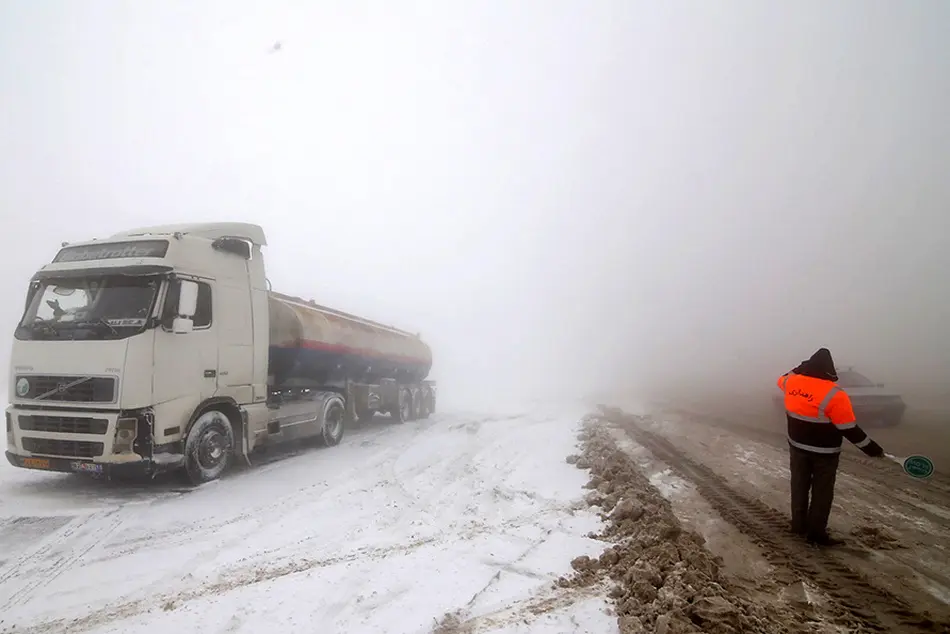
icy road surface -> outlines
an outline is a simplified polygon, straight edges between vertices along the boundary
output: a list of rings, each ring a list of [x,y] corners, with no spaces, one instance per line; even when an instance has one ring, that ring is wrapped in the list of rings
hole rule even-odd
[[[600,520],[581,504],[587,475],[564,461],[575,449],[582,408],[541,413],[537,408],[505,415],[439,414],[428,420],[396,425],[384,417],[350,432],[339,447],[306,449],[190,491],[176,490],[172,485],[118,486],[65,475],[37,473],[0,465],[0,632],[21,634],[170,632],[183,633],[346,632],[428,633],[450,612],[474,632],[617,632],[617,625],[602,595],[575,589],[553,590],[553,580],[571,572],[570,559],[580,555],[598,556],[604,545],[584,536],[600,529]]]

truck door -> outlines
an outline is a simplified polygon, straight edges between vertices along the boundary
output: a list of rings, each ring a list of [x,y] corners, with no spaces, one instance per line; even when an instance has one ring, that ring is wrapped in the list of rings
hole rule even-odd
[[[198,302],[191,333],[175,334],[171,329],[171,321],[177,311],[179,281],[175,280],[169,282],[162,314],[162,324],[155,336],[153,387],[155,403],[161,403],[185,397],[192,401],[192,407],[215,394],[217,390],[218,361],[217,354],[217,338],[214,326],[214,312],[215,305],[212,280],[193,279],[198,283]]]
[[[216,315],[218,335],[218,395],[229,396],[241,404],[253,402],[253,375],[254,371],[253,320],[250,288],[246,277],[232,280],[218,278],[216,290],[220,309]],[[244,261],[239,263],[244,269]]]

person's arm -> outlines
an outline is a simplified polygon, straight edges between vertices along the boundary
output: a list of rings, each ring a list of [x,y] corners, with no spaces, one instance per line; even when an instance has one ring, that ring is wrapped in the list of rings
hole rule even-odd
[[[785,390],[785,386],[787,379],[789,373],[785,373],[778,378],[776,383],[778,388],[784,392]]]
[[[826,415],[831,419],[833,425],[844,437],[870,457],[883,457],[884,453],[882,448],[865,433],[857,424],[850,399],[844,391],[838,391],[832,398],[825,410]]]

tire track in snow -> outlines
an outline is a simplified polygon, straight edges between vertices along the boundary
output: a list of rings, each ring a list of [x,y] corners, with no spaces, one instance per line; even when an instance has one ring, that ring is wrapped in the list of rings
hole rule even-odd
[[[497,571],[481,589],[477,591],[465,605],[465,610],[469,610],[474,607],[480,597],[494,587],[501,578],[502,572],[537,579],[544,579],[545,575],[539,574],[532,571],[518,568],[517,565],[539,548],[542,544],[546,542],[554,531],[554,529],[548,529],[541,538],[533,541],[523,550],[519,556],[509,563],[500,563],[492,561],[484,561],[482,562],[497,568]]]
[[[476,443],[464,437],[461,444],[452,444],[453,451],[437,461],[430,460],[408,470],[417,475],[440,470],[428,480],[447,483],[419,496],[406,486],[406,475],[398,470],[399,461],[410,452],[417,450],[417,437],[432,425],[426,424],[399,443],[388,446],[368,464],[364,463],[357,468],[361,471],[371,471],[380,466],[389,477],[376,482],[372,488],[389,485],[389,490],[396,490],[408,505],[383,522],[383,526],[397,526],[409,515],[420,512],[432,517],[429,511],[433,503],[449,488],[463,482],[467,488],[458,494],[467,495],[493,490],[488,484],[505,479],[514,470],[509,467],[491,472],[493,478],[485,479],[473,466],[482,455],[507,445],[520,434],[530,434],[530,428],[545,421],[533,421],[526,427],[505,426],[506,419],[492,417],[459,422],[439,431],[443,436],[434,442],[457,439],[453,432],[467,433],[476,438],[486,432],[485,425],[495,423],[499,425],[485,441]],[[356,556],[346,557],[345,562],[359,561],[371,557],[402,555],[423,545],[470,540],[486,534],[506,536],[527,542],[527,546],[516,561],[520,561],[544,543],[553,531],[562,527],[561,520],[540,539],[530,540],[523,535],[508,534],[506,529],[536,524],[539,515],[562,510],[562,505],[541,504],[544,508],[533,507],[496,523],[482,521],[480,516],[462,526],[454,525],[445,527],[436,535],[413,539],[405,545],[397,545],[380,550],[358,550]],[[242,561],[242,569],[255,566],[254,562],[273,561],[274,557],[294,556],[300,545],[325,536],[313,535],[301,540],[258,552]],[[526,571],[516,570],[516,563],[500,565],[500,570],[531,577]],[[536,504],[539,498],[522,491],[514,491]],[[373,584],[375,580],[367,579],[364,583],[354,586],[354,594],[362,587]],[[352,541],[357,537],[351,532],[341,537],[343,542]],[[485,590],[498,579],[500,572],[495,572]],[[344,473],[337,479],[348,482],[352,476]],[[335,490],[328,486],[326,493],[331,494]],[[230,575],[237,569],[233,568],[224,573]],[[473,506],[472,513],[483,510]],[[336,563],[344,560],[328,559]]]
[[[488,440],[475,444],[463,438],[461,442],[462,450],[445,457],[437,462],[430,462],[399,471],[399,461],[416,447],[412,446],[401,453],[389,466],[390,477],[404,498],[416,509],[431,517],[430,509],[434,501],[452,487],[464,482],[464,488],[448,499],[470,499],[470,508],[455,518],[474,517],[460,526],[457,521],[445,527],[468,539],[489,532],[507,534],[508,529],[537,524],[539,516],[565,511],[569,512],[577,506],[545,499],[528,491],[504,486],[504,481],[515,472],[516,462],[503,460],[501,467],[488,467],[479,458],[493,452],[497,455],[507,447],[517,447],[520,436],[532,436],[532,428],[549,424],[548,420],[526,420],[526,425],[512,426],[505,423],[527,417],[510,415],[497,417],[480,417],[470,420],[461,420],[446,428],[447,432],[467,433],[476,438],[485,433]],[[477,496],[488,493],[493,497],[491,508],[509,509],[504,503],[513,503],[521,497],[525,503],[520,510],[512,504],[512,511],[495,522],[484,521],[478,514],[486,509],[480,507]],[[438,468],[443,470],[427,481],[448,483],[421,494],[406,486],[409,480]],[[510,535],[519,539],[526,539],[522,536]],[[458,435],[448,436],[454,440]],[[436,524],[440,519],[435,515]],[[563,524],[559,519],[558,528]],[[443,510],[436,506],[435,511]]]
[[[874,584],[839,559],[822,551],[813,552],[788,536],[788,518],[761,502],[734,489],[720,476],[706,466],[693,460],[666,439],[639,426],[633,417],[614,418],[635,440],[694,484],[703,497],[728,521],[763,547],[763,552],[779,572],[784,571],[810,579],[856,619],[875,631],[926,632],[950,631],[950,620],[944,615],[935,620],[929,614],[921,613],[911,605]]]
[[[917,505],[918,501],[944,508],[950,507],[950,476],[940,472],[934,473],[925,485],[911,479],[891,463],[848,452],[842,452],[840,470],[854,476],[867,485],[874,486],[874,492],[902,506],[911,506],[939,526],[946,524],[947,519]],[[784,432],[759,428],[713,415],[673,406],[665,408],[665,413],[688,420],[705,420],[734,433],[782,449],[787,448],[787,440]]]
[[[222,521],[218,518],[203,520],[167,530],[157,535],[144,526],[142,535],[111,545],[107,541],[123,521],[118,517],[124,506],[154,505],[159,510],[172,498],[181,499],[182,493],[168,494],[168,490],[161,489],[151,499],[141,500],[137,497],[111,509],[77,517],[60,530],[0,568],[0,614],[9,613],[12,606],[25,604],[33,594],[43,588],[81,559],[90,564],[103,563],[140,552],[142,546],[165,549],[201,542],[200,532],[211,533],[239,521],[254,521],[257,533],[282,520],[281,510],[294,505],[302,496],[319,497],[336,482],[351,477],[353,472],[366,467],[365,463],[350,468],[331,480],[316,483],[297,489],[266,504],[249,508]],[[184,569],[190,572],[199,564],[246,538],[247,534],[243,533],[196,554]],[[170,578],[180,582],[183,567],[175,567],[176,573],[135,589],[136,592],[151,592],[153,588],[167,586]],[[244,473],[236,478],[213,482],[186,491],[195,494],[208,494],[222,486],[233,485]],[[396,430],[385,426],[376,436],[384,436]],[[319,455],[317,447],[300,453]],[[390,454],[393,450],[387,446],[378,456]],[[284,462],[282,458],[272,462],[275,469]],[[358,448],[362,434],[350,445]],[[161,537],[174,537],[166,541]]]
[[[868,457],[861,453],[846,450],[842,453],[838,479],[846,488],[839,489],[840,500],[862,503],[878,518],[862,520],[869,526],[882,524],[903,534],[902,543],[918,545],[923,551],[913,547],[874,553],[876,560],[894,570],[899,570],[904,582],[915,583],[940,602],[947,604],[947,590],[950,586],[950,578],[946,571],[945,543],[949,537],[950,499],[944,499],[939,486],[934,488],[934,481],[922,482],[913,480],[890,462]],[[770,450],[787,457],[787,440],[784,432],[765,428],[674,405],[667,405],[664,414],[665,419],[691,427],[701,421],[719,437],[734,438],[738,444],[745,440],[765,445]],[[851,567],[867,568],[869,563],[860,555],[851,558]],[[777,470],[777,477],[788,482],[787,458],[783,458],[782,467]],[[900,593],[900,582],[895,578],[891,590]],[[887,524],[895,517],[899,518],[902,525]],[[847,557],[847,551],[839,551],[838,556]]]
[[[318,459],[322,452],[343,448],[358,450],[367,446],[367,439],[372,441],[369,446],[378,450],[329,479],[293,490],[263,505],[255,506],[221,521],[217,521],[203,527],[204,532],[210,533],[240,522],[249,522],[252,526],[232,537],[220,539],[199,550],[183,564],[176,567],[176,571],[187,570],[187,578],[192,578],[190,573],[202,564],[206,563],[232,547],[247,541],[249,535],[262,535],[286,520],[287,515],[298,509],[303,498],[308,506],[316,503],[328,495],[340,495],[340,486],[359,481],[358,475],[367,470],[373,470],[393,460],[393,456],[404,453],[403,447],[412,444],[416,436],[439,422],[435,416],[425,421],[415,421],[405,424],[396,424],[382,419],[383,426],[368,434],[354,434],[348,443],[335,448],[315,447],[292,454],[293,458],[312,455]],[[298,547],[312,541],[325,539],[325,535],[313,534],[302,539],[259,551],[238,561],[237,566],[256,566],[256,562],[271,561],[286,551],[297,552]],[[164,541],[156,545],[164,549],[178,545],[194,544],[197,540],[192,523],[175,532],[180,538],[170,542]],[[180,572],[171,572],[134,591],[138,594],[146,593],[168,586],[169,580],[182,581]],[[283,456],[264,464],[276,470],[289,464]],[[398,443],[387,444],[378,442],[379,438],[400,439]],[[139,552],[135,547],[127,550],[124,554]],[[249,472],[248,477],[257,475]],[[330,461],[337,458],[330,455]]]
[[[34,633],[80,631],[137,615],[143,611],[180,603],[287,576],[343,563],[401,555],[431,543],[445,540],[440,534],[380,547],[360,548],[331,556],[307,556],[295,546],[326,537],[317,534],[253,554],[217,571],[210,580],[195,580],[196,588],[181,587],[181,572],[214,558],[224,550],[248,539],[248,534],[242,531],[242,535],[228,536],[207,548],[197,547],[199,551],[184,565],[177,565],[160,579],[133,590],[139,596],[112,602],[77,619],[53,619],[37,624],[19,623],[16,631]],[[306,485],[220,521],[207,521],[202,528],[208,531],[244,520],[252,522],[255,537],[274,531],[274,527],[303,506],[309,507],[328,494],[350,495],[353,487],[345,484],[365,479],[362,473],[390,467],[394,482],[400,479],[395,467],[400,457],[414,449],[420,435],[440,421],[434,417],[427,422],[388,427],[368,439],[384,438],[387,444],[376,451],[361,450],[368,440],[365,436],[353,438],[349,448],[355,459],[329,457],[343,467],[330,479]],[[487,419],[483,421],[467,421],[481,427],[472,440],[481,435],[481,442],[472,441],[465,459],[453,458],[441,463],[456,480],[466,478],[464,466],[471,467],[478,457],[502,445],[517,444],[517,433],[533,429],[544,421],[528,420],[524,426],[506,426],[501,420]],[[504,534],[504,524],[520,526],[532,523],[538,513],[547,514],[564,506],[525,492],[514,491],[515,496],[522,495],[543,507],[534,506],[519,513],[499,517],[498,522],[476,522],[453,537],[456,542],[489,532]],[[192,524],[164,532],[177,538],[170,540],[144,533],[122,544],[99,561],[143,551],[138,545],[150,546],[153,540],[163,549],[202,540],[202,536],[195,534],[196,526]],[[495,472],[488,463],[470,473],[477,481],[466,483],[458,493],[481,492],[481,483],[502,482],[515,470],[502,460]],[[243,488],[233,481],[223,480],[212,491],[200,486],[195,492],[199,495],[209,493],[207,500],[212,503],[215,495],[240,493]],[[434,489],[420,501],[410,493],[402,480],[402,491],[408,502],[432,506],[445,492],[445,487]],[[391,520],[395,524],[412,511],[408,507]],[[304,452],[317,461],[322,457],[319,450]],[[296,459],[295,473],[306,472]],[[272,463],[275,471],[285,464],[279,460]],[[482,423],[497,422],[489,432]],[[430,464],[423,466],[423,473],[438,466]],[[174,510],[174,503],[162,507]],[[452,445],[453,453],[460,447]]]
[[[305,574],[319,569],[371,558],[381,559],[396,553],[407,553],[432,543],[432,538],[381,548],[367,547],[341,555],[319,559],[301,559],[268,565],[262,564],[251,564],[223,571],[216,580],[194,588],[166,593],[156,593],[143,598],[114,603],[90,612],[82,617],[53,619],[24,626],[15,625],[10,631],[19,634],[75,634],[118,621],[134,617],[154,609],[175,609],[181,603],[228,593],[237,589],[271,581],[298,574]]]
[[[589,587],[553,588],[525,599],[513,602],[499,609],[472,617],[466,616],[464,609],[448,613],[438,622],[434,623],[435,631],[465,633],[500,629],[516,624],[529,624],[535,619],[591,599],[603,599],[609,589],[600,585],[594,585]]]
[[[121,509],[114,508],[87,515],[80,516],[52,535],[7,564],[0,573],[0,613],[6,613],[15,605],[26,604],[37,590],[49,584],[85,556],[88,552],[97,547],[123,523]]]
[[[354,472],[373,467],[377,463],[383,463],[388,455],[394,451],[393,447],[374,442],[371,446],[383,447],[364,462],[349,468],[331,479],[307,485],[271,499],[267,504],[250,507],[235,515],[194,521],[158,533],[150,532],[110,545],[108,555],[99,561],[125,556],[140,552],[141,544],[154,545],[165,548],[195,543],[198,533],[212,534],[235,523],[247,521],[256,521],[255,530],[262,530],[282,520],[282,515],[274,512],[293,505],[300,497],[307,497],[308,501],[318,499],[332,490],[334,484],[351,479]],[[246,474],[240,474],[239,478],[261,476],[266,472],[294,465],[289,461],[305,458],[319,459],[322,452],[335,449],[315,446],[301,449],[270,459]],[[393,427],[381,427],[376,433],[356,435],[340,447],[354,448],[364,444],[368,437],[373,440],[396,432]],[[240,484],[233,480],[224,480],[197,487],[193,492],[205,494],[209,491],[209,485],[227,485]],[[239,536],[223,542],[217,550],[234,544],[245,538]],[[196,556],[196,560],[204,557]]]

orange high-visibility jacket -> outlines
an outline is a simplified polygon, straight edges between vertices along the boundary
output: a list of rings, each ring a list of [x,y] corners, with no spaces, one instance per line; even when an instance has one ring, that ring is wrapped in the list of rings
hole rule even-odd
[[[850,399],[844,390],[833,381],[791,373],[778,377],[777,385],[784,393],[784,402],[788,426],[788,440],[791,445],[801,449],[818,453],[840,453],[843,436],[860,448],[868,446],[872,442],[857,424]]]

